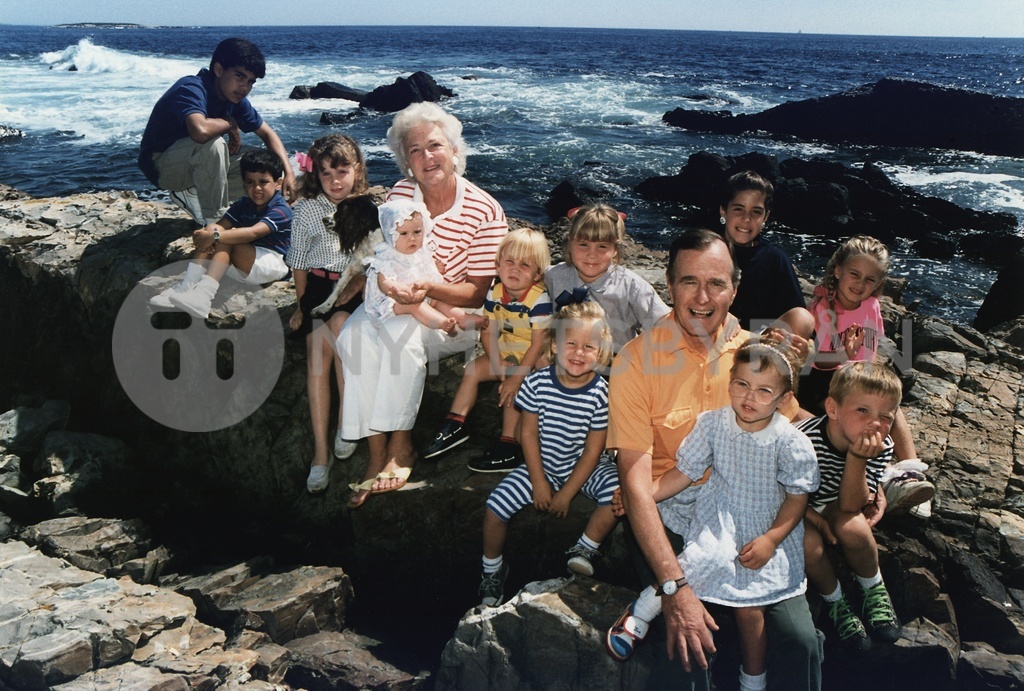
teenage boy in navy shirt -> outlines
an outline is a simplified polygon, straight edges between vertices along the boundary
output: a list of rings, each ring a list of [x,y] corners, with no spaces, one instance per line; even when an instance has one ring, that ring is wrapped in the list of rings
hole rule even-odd
[[[265,60],[259,49],[249,41],[230,37],[220,42],[214,51],[209,68],[178,80],[156,103],[143,134],[138,164],[146,177],[159,188],[170,191],[172,199],[190,214],[198,224],[205,226],[221,219],[230,200],[241,196],[238,162],[242,132],[254,132],[282,162],[284,173],[283,192],[290,201],[294,196],[295,178],[285,149],[279,137],[252,106],[247,97],[256,80],[265,76]]]

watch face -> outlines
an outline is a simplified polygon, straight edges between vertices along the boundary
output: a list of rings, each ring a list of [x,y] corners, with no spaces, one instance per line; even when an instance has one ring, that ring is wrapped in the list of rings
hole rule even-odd
[[[674,595],[677,591],[677,584],[673,579],[664,583],[662,587],[663,593],[667,595]]]

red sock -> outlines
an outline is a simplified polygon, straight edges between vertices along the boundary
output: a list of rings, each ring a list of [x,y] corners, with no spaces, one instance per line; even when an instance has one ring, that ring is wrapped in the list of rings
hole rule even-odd
[[[499,443],[507,443],[516,446],[520,445],[514,437],[502,435],[499,440]]]
[[[446,415],[446,420],[450,420],[455,422],[460,425],[464,425],[466,417],[465,415],[459,415],[451,412]]]

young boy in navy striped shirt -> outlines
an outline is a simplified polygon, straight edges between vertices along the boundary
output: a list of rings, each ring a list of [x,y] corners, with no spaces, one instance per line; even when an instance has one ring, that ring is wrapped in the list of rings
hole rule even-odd
[[[515,469],[489,496],[483,525],[484,543],[483,572],[479,592],[483,606],[501,605],[509,569],[502,557],[509,519],[531,503],[537,509],[564,519],[574,496],[581,492],[599,504],[576,545],[569,550],[569,569],[578,574],[593,575],[591,559],[617,522],[611,508],[612,495],[619,484],[615,463],[603,456],[608,422],[607,383],[595,370],[612,362],[612,338],[603,310],[595,301],[568,305],[553,317],[549,334],[549,359],[555,364],[528,375],[518,393],[515,405],[522,410],[521,440],[525,464]]]

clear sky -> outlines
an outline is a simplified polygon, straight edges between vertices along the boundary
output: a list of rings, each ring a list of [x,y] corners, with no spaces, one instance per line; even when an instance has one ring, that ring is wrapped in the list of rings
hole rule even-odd
[[[0,0],[0,24],[50,24],[84,22],[120,22],[150,25],[411,25],[434,26],[457,25],[645,28],[858,34],[921,36],[1024,37],[1024,0],[783,0],[779,2],[764,0],[506,0],[499,3],[476,0],[390,0],[380,3],[352,3],[333,0],[249,0],[159,1],[133,0]]]

